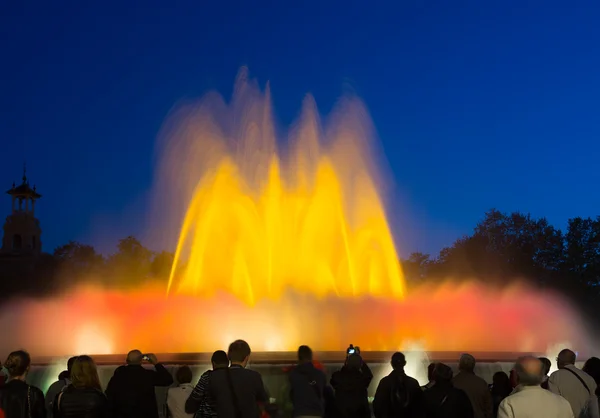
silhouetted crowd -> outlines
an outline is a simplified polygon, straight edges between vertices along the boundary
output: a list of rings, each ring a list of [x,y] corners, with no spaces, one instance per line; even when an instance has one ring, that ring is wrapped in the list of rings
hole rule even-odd
[[[203,373],[196,385],[192,385],[192,370],[187,366],[178,367],[175,374],[177,385],[170,373],[154,355],[134,350],[128,353],[125,366],[117,367],[104,392],[101,386],[96,365],[91,357],[84,355],[70,358],[66,369],[48,389],[45,396],[39,388],[25,383],[32,361],[26,351],[15,351],[9,355],[3,366],[6,379],[0,377],[0,418],[159,418],[155,387],[168,387],[165,414],[169,418],[194,418],[213,417],[236,418],[274,418],[280,416],[323,418],[530,418],[600,418],[600,359],[593,357],[587,360],[582,370],[575,367],[576,355],[572,350],[561,350],[556,360],[557,371],[548,376],[551,366],[549,359],[527,356],[518,359],[510,375],[500,371],[494,374],[491,386],[475,373],[476,358],[468,354],[460,356],[457,374],[445,363],[433,363],[428,366],[428,383],[423,386],[405,373],[406,360],[402,352],[395,353],[391,359],[392,371],[380,380],[371,403],[367,392],[374,376],[357,347],[349,346],[343,367],[332,374],[328,383],[323,365],[314,360],[312,350],[307,346],[298,347],[298,364],[285,369],[287,383],[281,386],[281,397],[278,408],[269,396],[259,372],[246,368],[252,351],[244,340],[236,340],[229,347],[228,352],[216,351],[211,357],[212,369]]]

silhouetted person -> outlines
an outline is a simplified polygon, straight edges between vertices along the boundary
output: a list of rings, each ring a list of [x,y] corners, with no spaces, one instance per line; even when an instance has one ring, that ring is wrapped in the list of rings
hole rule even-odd
[[[106,397],[102,391],[96,365],[91,357],[84,355],[76,357],[72,363],[72,367],[70,375],[72,382],[55,397],[53,414],[55,418],[106,418],[108,415],[108,402]]]
[[[290,371],[289,375],[291,396],[293,408],[292,416],[297,418],[302,417],[323,417],[325,410],[325,397],[324,392],[326,384],[326,378],[325,374],[314,366],[313,361],[313,351],[307,346],[303,345],[298,348],[298,365]]]
[[[510,380],[509,376],[503,371],[498,371],[493,376],[493,382],[490,389],[493,405],[493,417],[497,416],[498,409],[500,404],[506,397],[510,395],[513,389]]]
[[[59,393],[70,384],[71,380],[70,379],[72,366],[74,361],[76,357],[70,357],[67,362],[67,370],[63,370],[59,375],[57,381],[51,384],[46,393],[45,400],[47,415],[48,418],[52,418],[53,414],[53,403]]]
[[[242,340],[237,340],[230,344],[227,355],[231,363],[230,368],[219,368],[214,370],[210,376],[209,383],[209,393],[215,399],[218,418],[255,418],[259,416],[260,412],[259,404],[266,405],[269,400],[260,374],[253,370],[245,369],[252,352],[248,343]]]
[[[486,381],[474,373],[475,366],[476,362],[474,357],[468,354],[464,354],[460,357],[459,364],[459,373],[454,377],[453,382],[455,387],[464,391],[471,401],[475,418],[492,418],[493,411],[491,395]]]
[[[0,408],[4,411],[6,418],[46,418],[46,412],[43,393],[40,389],[25,382],[31,363],[30,355],[24,351],[16,351],[10,353],[5,363],[5,367],[8,373],[8,380],[0,392]]]
[[[192,372],[189,366],[180,366],[175,373],[175,378],[178,386],[169,388],[167,392],[166,409],[166,415],[171,418],[192,418],[195,411],[188,413],[186,412],[185,408],[187,401],[192,393],[194,387],[191,383],[192,379]]]
[[[600,397],[600,359],[596,357],[590,357],[585,363],[582,370],[593,378],[597,386],[596,391],[596,395]]]
[[[592,377],[596,383],[597,387],[596,388],[595,394],[598,399],[599,403],[600,403],[600,359],[596,357],[590,357],[585,363],[582,370]],[[599,408],[600,410],[600,404]]]
[[[541,360],[542,366],[543,379],[542,382],[541,387],[545,389],[549,389],[548,381],[549,377],[549,373],[551,368],[551,362],[548,358],[544,357],[539,357],[540,362]]]
[[[504,399],[501,403],[498,410],[498,418],[573,418],[573,413],[568,402],[561,397],[556,395],[540,387],[543,377],[543,364],[537,357],[529,356],[520,358],[515,366],[515,371],[517,379],[519,390]]]
[[[596,383],[592,377],[583,371],[575,368],[576,355],[572,350],[564,349],[559,354],[557,358],[557,364],[558,370],[551,375],[548,381],[549,390],[556,394],[561,396],[569,402],[573,411],[575,417],[584,416],[594,418],[599,418],[598,402],[595,395],[597,387]]]
[[[376,418],[416,418],[422,416],[422,404],[423,392],[417,380],[405,374],[404,368],[406,365],[406,360],[403,353],[398,352],[393,355],[391,360],[392,372],[387,376],[382,378],[377,388],[373,403],[373,411]]]
[[[0,363],[0,388],[2,388],[4,384],[5,382],[6,384],[6,380],[7,376],[4,373],[4,369],[1,362]]]
[[[423,392],[423,406],[424,418],[473,418],[474,414],[472,406],[467,394],[463,391],[454,387],[452,383],[453,372],[450,367],[442,363],[437,363],[433,372],[433,379],[435,383],[432,387]]]
[[[159,362],[154,354],[143,355],[139,350],[133,350],[128,353],[126,361],[127,365],[118,367],[115,371],[107,386],[106,393],[109,402],[110,414],[112,418],[158,418],[158,408],[155,391],[155,386],[163,387],[170,386],[173,382],[173,378],[167,369]],[[147,362],[153,365],[155,370],[145,369],[142,362]]]
[[[194,414],[195,418],[216,417],[217,415],[216,407],[214,398],[210,395],[209,390],[210,377],[213,371],[213,370],[227,368],[229,367],[229,360],[226,353],[222,349],[214,352],[211,358],[212,370],[210,369],[203,373],[187,400],[185,404],[185,412]]]
[[[341,417],[346,418],[370,418],[371,414],[368,399],[368,388],[373,377],[371,370],[358,354],[352,354],[348,356],[345,364],[341,370],[334,372],[331,378],[331,385],[335,392],[336,404],[336,408]]]
[[[426,390],[432,387],[435,383],[434,379],[433,378],[433,373],[435,369],[436,365],[436,363],[430,363],[427,368],[427,373],[428,383],[420,388],[423,390]]]

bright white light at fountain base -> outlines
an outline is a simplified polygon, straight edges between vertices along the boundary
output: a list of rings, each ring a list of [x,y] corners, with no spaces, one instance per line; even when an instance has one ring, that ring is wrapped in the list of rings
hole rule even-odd
[[[550,370],[549,375],[558,370],[557,363],[557,357],[561,350],[568,349],[575,351],[577,355],[578,354],[575,348],[567,341],[563,341],[565,342],[560,342],[550,346],[546,349],[545,357],[549,359],[551,363],[551,367]],[[580,368],[583,366],[583,362],[578,362],[576,366]]]
[[[417,380],[422,386],[428,383],[427,368],[430,362],[429,356],[425,350],[423,344],[418,342],[410,342],[405,344],[400,351],[405,355],[406,365],[404,369],[406,374],[407,375]],[[392,372],[391,358],[386,367],[382,367],[380,376],[376,376],[377,382]]]
[[[98,355],[113,354],[113,345],[111,339],[106,334],[106,327],[98,326],[94,324],[88,324],[80,329],[76,342],[76,353],[82,354],[94,354]]]
[[[46,393],[51,384],[57,381],[59,374],[63,371],[67,369],[67,364],[69,357],[62,357],[55,360],[48,368],[44,373],[45,378],[40,388],[44,393]]]

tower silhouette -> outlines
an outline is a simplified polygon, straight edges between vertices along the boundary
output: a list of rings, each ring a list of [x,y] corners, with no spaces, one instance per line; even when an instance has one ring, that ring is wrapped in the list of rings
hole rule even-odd
[[[3,254],[7,254],[29,256],[36,256],[41,253],[42,245],[40,238],[41,236],[41,230],[39,220],[35,218],[35,204],[37,200],[42,197],[36,190],[35,184],[32,189],[27,178],[26,167],[25,165],[23,171],[22,183],[16,187],[14,181],[12,187],[6,193],[12,197],[12,212],[6,219],[4,226],[4,233],[1,251]]]

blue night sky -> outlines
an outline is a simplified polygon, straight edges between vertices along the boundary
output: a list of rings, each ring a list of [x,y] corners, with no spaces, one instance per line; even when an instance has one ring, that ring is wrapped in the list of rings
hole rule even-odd
[[[181,100],[198,97],[213,88],[230,97],[236,73],[243,64],[262,85],[270,80],[278,124],[287,125],[297,116],[305,93],[313,92],[321,112],[325,115],[349,85],[368,105],[393,175],[389,212],[402,254],[415,250],[434,252],[471,230],[487,209],[518,210],[545,217],[561,228],[569,217],[600,215],[599,172],[600,122],[600,3],[540,1],[445,1],[413,0],[381,2],[327,1],[247,1],[243,2],[165,1],[0,1],[0,131],[1,147],[0,182],[6,190],[21,177],[23,161],[28,161],[28,176],[44,196],[38,206],[46,252],[71,239],[94,244],[103,251],[110,251],[118,237],[144,233],[143,211],[156,163],[154,140],[168,112]],[[11,200],[5,195],[1,211],[8,215]]]

